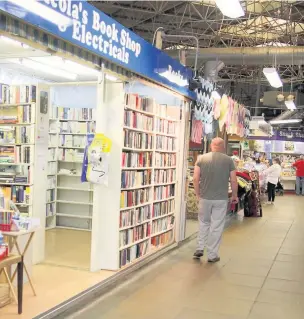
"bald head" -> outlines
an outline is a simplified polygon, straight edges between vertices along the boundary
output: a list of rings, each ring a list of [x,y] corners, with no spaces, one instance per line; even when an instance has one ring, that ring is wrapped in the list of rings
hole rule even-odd
[[[224,140],[221,138],[216,137],[218,138],[214,138],[211,143],[211,151],[214,152],[224,152],[225,148],[224,144]]]

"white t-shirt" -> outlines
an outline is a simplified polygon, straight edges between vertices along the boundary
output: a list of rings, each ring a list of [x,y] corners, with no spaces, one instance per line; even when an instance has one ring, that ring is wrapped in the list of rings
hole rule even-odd
[[[278,182],[281,174],[282,169],[280,165],[278,164],[274,164],[268,168],[265,172],[267,175],[267,181],[270,183],[277,185]]]

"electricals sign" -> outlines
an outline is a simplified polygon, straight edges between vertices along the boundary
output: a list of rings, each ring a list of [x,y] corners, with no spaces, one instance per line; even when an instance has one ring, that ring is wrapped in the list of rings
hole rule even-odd
[[[42,29],[76,45],[88,50],[136,73],[150,79],[167,86],[184,95],[192,97],[193,93],[188,88],[189,79],[193,76],[193,71],[185,67],[175,60],[153,46],[140,37],[85,1],[59,0],[11,0],[9,1],[0,1],[0,10],[8,13]],[[172,73],[180,75],[179,76],[186,81],[181,82],[173,80]],[[167,77],[164,71],[170,69],[171,73]]]

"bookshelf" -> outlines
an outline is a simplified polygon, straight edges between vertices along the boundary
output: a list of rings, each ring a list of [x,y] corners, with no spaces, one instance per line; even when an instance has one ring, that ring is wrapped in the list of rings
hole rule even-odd
[[[49,188],[47,191],[46,224],[47,229],[56,228],[91,231],[92,227],[93,193],[93,187],[88,183],[81,183],[80,179],[81,175],[82,163],[86,142],[87,134],[95,131],[95,110],[87,108],[58,107],[53,106],[49,115],[50,119],[49,146],[49,160],[48,164],[52,169],[48,176],[49,180]]]
[[[119,268],[124,267],[157,250],[170,244],[174,241],[174,237],[176,190],[176,174],[178,147],[178,131],[179,121],[167,116],[167,106],[156,104],[154,98],[142,98],[135,94],[126,94],[125,99],[123,131],[122,163],[121,170],[121,194],[119,224]]]
[[[9,209],[9,201],[12,200],[23,215],[32,216],[33,212],[33,167],[35,147],[35,130],[36,108],[36,86],[28,85],[8,86],[10,85],[0,84],[0,204],[1,208]]]

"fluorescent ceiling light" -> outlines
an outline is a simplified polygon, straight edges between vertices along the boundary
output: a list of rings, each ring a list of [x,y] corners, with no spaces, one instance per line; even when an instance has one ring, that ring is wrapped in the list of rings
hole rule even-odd
[[[302,122],[302,120],[300,119],[288,119],[284,120],[272,120],[268,123],[273,124],[293,124]]]
[[[240,0],[215,0],[217,7],[219,8],[223,15],[224,15],[231,18],[237,18],[243,16],[245,14],[243,9],[239,1]]]
[[[12,45],[21,47],[25,49],[28,49],[29,47],[29,46],[23,43],[7,37],[1,35],[0,38],[1,41],[4,41]]]
[[[16,58],[12,59],[6,59],[10,62],[22,65],[28,68],[44,73],[64,78],[71,80],[75,80],[77,78],[77,74],[69,72],[52,67],[45,64],[39,63],[35,61],[28,59],[23,59]]]
[[[66,71],[79,74],[82,75],[92,75],[99,76],[97,75],[101,72],[92,68],[87,67],[72,61],[66,60],[60,57],[54,56],[51,56],[47,57],[31,57],[30,59],[43,64],[49,65],[49,66],[65,70]]]
[[[272,87],[278,88],[283,86],[283,84],[278,74],[276,69],[274,68],[265,68],[264,67],[263,72],[269,83]]]
[[[116,77],[108,74],[105,75],[107,76],[105,76],[107,80],[109,80],[115,82],[118,80]]]
[[[211,93],[211,97],[215,99],[216,100],[221,99],[221,98],[220,94],[216,91],[214,91]]]
[[[297,109],[295,104],[294,101],[285,101],[285,106],[290,110],[296,110]]]
[[[72,19],[71,19],[56,11],[51,8],[50,8],[36,0],[9,0],[9,2],[21,7],[30,12],[33,13],[58,26],[61,31],[63,31],[69,26],[73,24]]]

